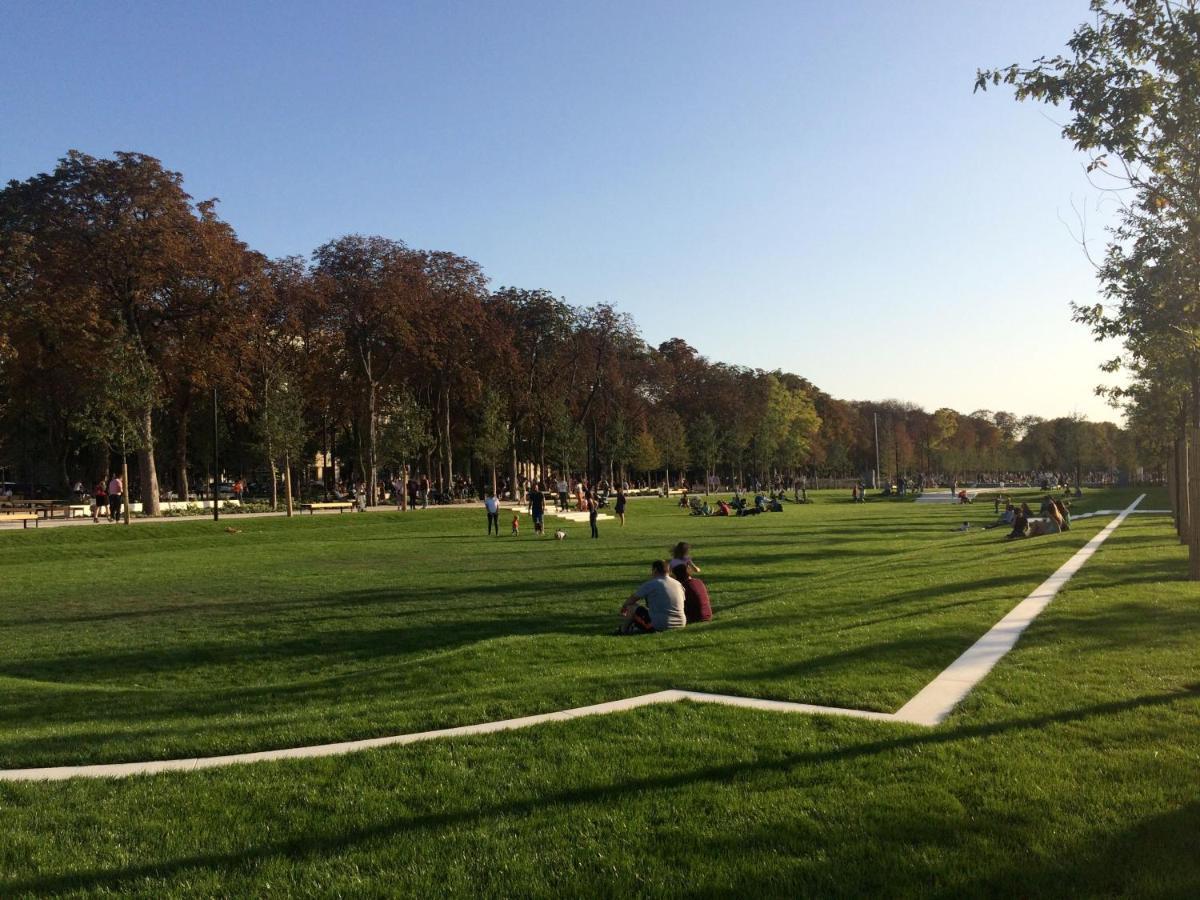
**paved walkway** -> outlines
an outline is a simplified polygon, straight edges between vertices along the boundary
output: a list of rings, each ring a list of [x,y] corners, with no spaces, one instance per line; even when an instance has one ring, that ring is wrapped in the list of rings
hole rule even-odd
[[[928,727],[940,725],[957,705],[1015,645],[1018,638],[1084,564],[1144,499],[1144,493],[1125,509],[992,628],[898,711],[890,713],[679,690],[667,690],[583,707],[517,718],[408,734],[303,747],[206,757],[126,763],[0,770],[0,781],[44,781],[74,778],[113,778],[177,771],[189,771],[254,762],[325,757],[374,748],[404,745],[433,739],[483,734],[518,729],[549,722],[628,711],[645,706],[687,701],[788,713],[839,716]]]

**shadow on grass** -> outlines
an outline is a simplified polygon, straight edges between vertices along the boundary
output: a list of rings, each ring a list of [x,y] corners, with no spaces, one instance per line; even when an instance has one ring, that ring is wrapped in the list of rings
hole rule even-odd
[[[724,784],[758,774],[785,773],[797,768],[867,758],[899,751],[937,747],[1152,707],[1165,706],[1200,697],[1200,685],[1193,684],[1177,691],[1091,705],[1035,717],[917,732],[833,749],[799,752],[774,760],[703,767],[670,775],[573,788],[532,799],[511,801],[442,813],[402,816],[377,824],[325,834],[309,834],[228,853],[195,854],[161,862],[13,880],[0,884],[8,894],[80,891],[118,891],[130,881],[170,877],[193,870],[239,870],[249,873],[265,859],[295,860],[346,852],[362,844],[404,836],[426,841],[426,832],[508,818],[521,819],[551,807],[571,807],[616,802],[639,793],[671,791],[703,783]],[[1127,833],[1139,842],[1162,838],[1166,849],[1194,843],[1200,812],[1194,803],[1162,818],[1134,826]],[[1049,885],[1059,867],[1051,865],[1038,877]],[[1000,875],[987,874],[977,886],[991,886]],[[1125,877],[1150,873],[1149,863],[1137,872],[1129,867]],[[1098,860],[1108,851],[1098,847],[1093,852]],[[1114,845],[1123,848],[1124,834],[1114,839]],[[1028,871],[1024,859],[1015,873]]]
[[[275,639],[266,634],[256,640],[243,625],[231,639],[200,644],[145,646],[132,650],[73,653],[22,661],[10,660],[0,663],[0,675],[61,683],[102,676],[106,682],[126,680],[206,666],[238,666],[275,660],[303,658],[318,660],[329,658],[358,661],[400,657],[417,652],[443,651],[490,639],[553,634],[596,635],[598,626],[591,610],[566,607],[556,609],[553,616],[530,604],[517,608],[517,615],[500,617],[487,613],[491,606],[484,606],[478,618],[469,607],[457,622],[438,621],[428,606],[409,617],[414,620],[401,626],[330,630],[316,634]],[[377,589],[344,592],[301,602],[300,609],[335,609],[358,604],[399,608],[411,602],[426,604],[437,599],[436,592],[414,588]],[[513,590],[505,585],[474,585],[468,593],[500,597],[510,596]]]

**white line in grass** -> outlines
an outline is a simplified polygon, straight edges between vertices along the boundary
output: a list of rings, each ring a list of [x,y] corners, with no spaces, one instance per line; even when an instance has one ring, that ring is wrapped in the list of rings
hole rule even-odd
[[[937,726],[1014,645],[1022,632],[1145,497],[1141,495],[988,632],[896,713],[829,707],[809,704],[680,690],[667,690],[588,706],[523,717],[415,733],[294,748],[195,758],[126,763],[0,770],[0,781],[51,781],[75,778],[113,778],[204,769],[266,761],[316,758],[450,737],[466,736],[520,729],[548,722],[629,711],[640,707],[687,701],[787,713],[839,716],[925,726]]]
[[[1045,608],[1059,591],[1144,498],[1144,493],[1100,531],[1044,582],[895,714],[896,720],[931,726],[941,723],[961,700],[981,681],[1001,658],[1011,650],[1022,633]]]

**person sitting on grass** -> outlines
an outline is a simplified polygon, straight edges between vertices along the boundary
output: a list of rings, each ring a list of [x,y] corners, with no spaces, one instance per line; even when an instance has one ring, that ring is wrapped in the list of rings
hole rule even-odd
[[[672,557],[668,565],[669,570],[673,572],[675,568],[681,565],[685,567],[691,574],[700,574],[701,569],[692,561],[690,544],[686,542],[679,542],[671,549]]]
[[[1051,501],[1045,518],[1031,522],[1029,536],[1035,536],[1050,535],[1060,533],[1063,529],[1063,520],[1056,507]]]
[[[1015,512],[1013,520],[1013,527],[1007,538],[1011,539],[1028,537],[1030,527],[1029,523],[1032,513],[1027,503],[1022,503],[1020,509]]]
[[[721,516],[731,516],[731,507],[725,500],[718,500],[717,509],[714,515]]]
[[[985,530],[989,530],[1001,526],[1012,525],[1016,516],[1016,510],[1011,502],[1006,504],[1005,510],[999,516],[996,522],[985,526]]]
[[[622,605],[620,613],[628,621],[618,629],[618,633],[627,635],[670,630],[685,627],[687,623],[684,607],[685,595],[683,585],[669,576],[667,564],[660,558],[651,564],[651,578],[638,587]],[[640,604],[641,600],[647,601],[645,607]]]
[[[685,597],[684,602],[685,617],[688,624],[711,620],[712,614],[710,599],[706,586],[700,579],[693,578],[686,565],[678,565],[673,567],[671,571],[674,579],[682,585]]]
[[[1055,499],[1054,504],[1058,512],[1061,519],[1061,530],[1065,532],[1070,530],[1070,517],[1069,504],[1061,500]]]

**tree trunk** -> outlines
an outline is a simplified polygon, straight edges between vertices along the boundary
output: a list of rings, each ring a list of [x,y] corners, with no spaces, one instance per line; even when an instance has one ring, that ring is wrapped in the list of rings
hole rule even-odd
[[[153,428],[150,409],[145,409],[142,421],[142,437],[143,449],[138,450],[138,458],[140,481],[140,497],[143,508],[141,513],[145,516],[160,516],[160,497],[154,455]],[[126,500],[128,500],[129,488],[127,480],[125,484]]]
[[[547,478],[546,461],[546,426],[543,420],[539,424],[539,460],[540,470],[543,478]]]
[[[453,460],[451,436],[450,390],[448,385],[444,391],[444,428],[445,432],[444,449],[446,472],[446,490],[452,490],[454,477],[453,472]]]
[[[272,456],[269,460],[271,476],[271,507],[272,511],[277,511],[278,503],[278,498],[277,479],[278,471],[276,463]]]
[[[1187,494],[1187,500],[1190,511],[1189,520],[1194,524],[1190,530],[1189,551],[1189,580],[1200,581],[1200,523],[1196,523],[1197,513],[1200,508],[1200,428],[1193,427],[1188,429],[1189,463],[1188,468],[1190,475]]]
[[[1179,512],[1175,484],[1177,467],[1174,446],[1173,444],[1167,456],[1164,472],[1164,481],[1173,522],[1178,535],[1180,527]]]
[[[368,453],[367,498],[368,505],[374,506],[377,502],[377,488],[378,482],[377,459],[376,386],[372,383],[369,389]]]
[[[518,480],[518,466],[516,442],[516,430],[514,429],[512,434],[511,457],[511,482],[512,500],[515,502],[520,502]]]
[[[1179,538],[1181,544],[1189,544],[1192,527],[1191,511],[1188,499],[1189,472],[1188,467],[1187,440],[1185,436],[1177,440],[1175,447],[1176,473],[1175,471],[1176,505],[1179,521]]]
[[[123,505],[123,520],[125,525],[130,525],[129,471],[128,466],[127,456],[124,452],[122,455],[122,479],[123,493],[122,497]],[[143,515],[146,515],[145,501],[143,499]]]
[[[498,466],[496,460],[494,458],[491,465],[491,491],[493,496],[497,496],[498,479],[497,472]]]
[[[290,468],[290,454],[285,454],[285,466],[284,470],[285,486],[286,512],[287,517],[292,517],[293,513],[293,506],[292,483]]]
[[[185,502],[188,500],[190,489],[187,470],[188,462],[188,456],[187,439],[189,412],[186,406],[177,409],[175,453],[176,483],[179,499]]]

